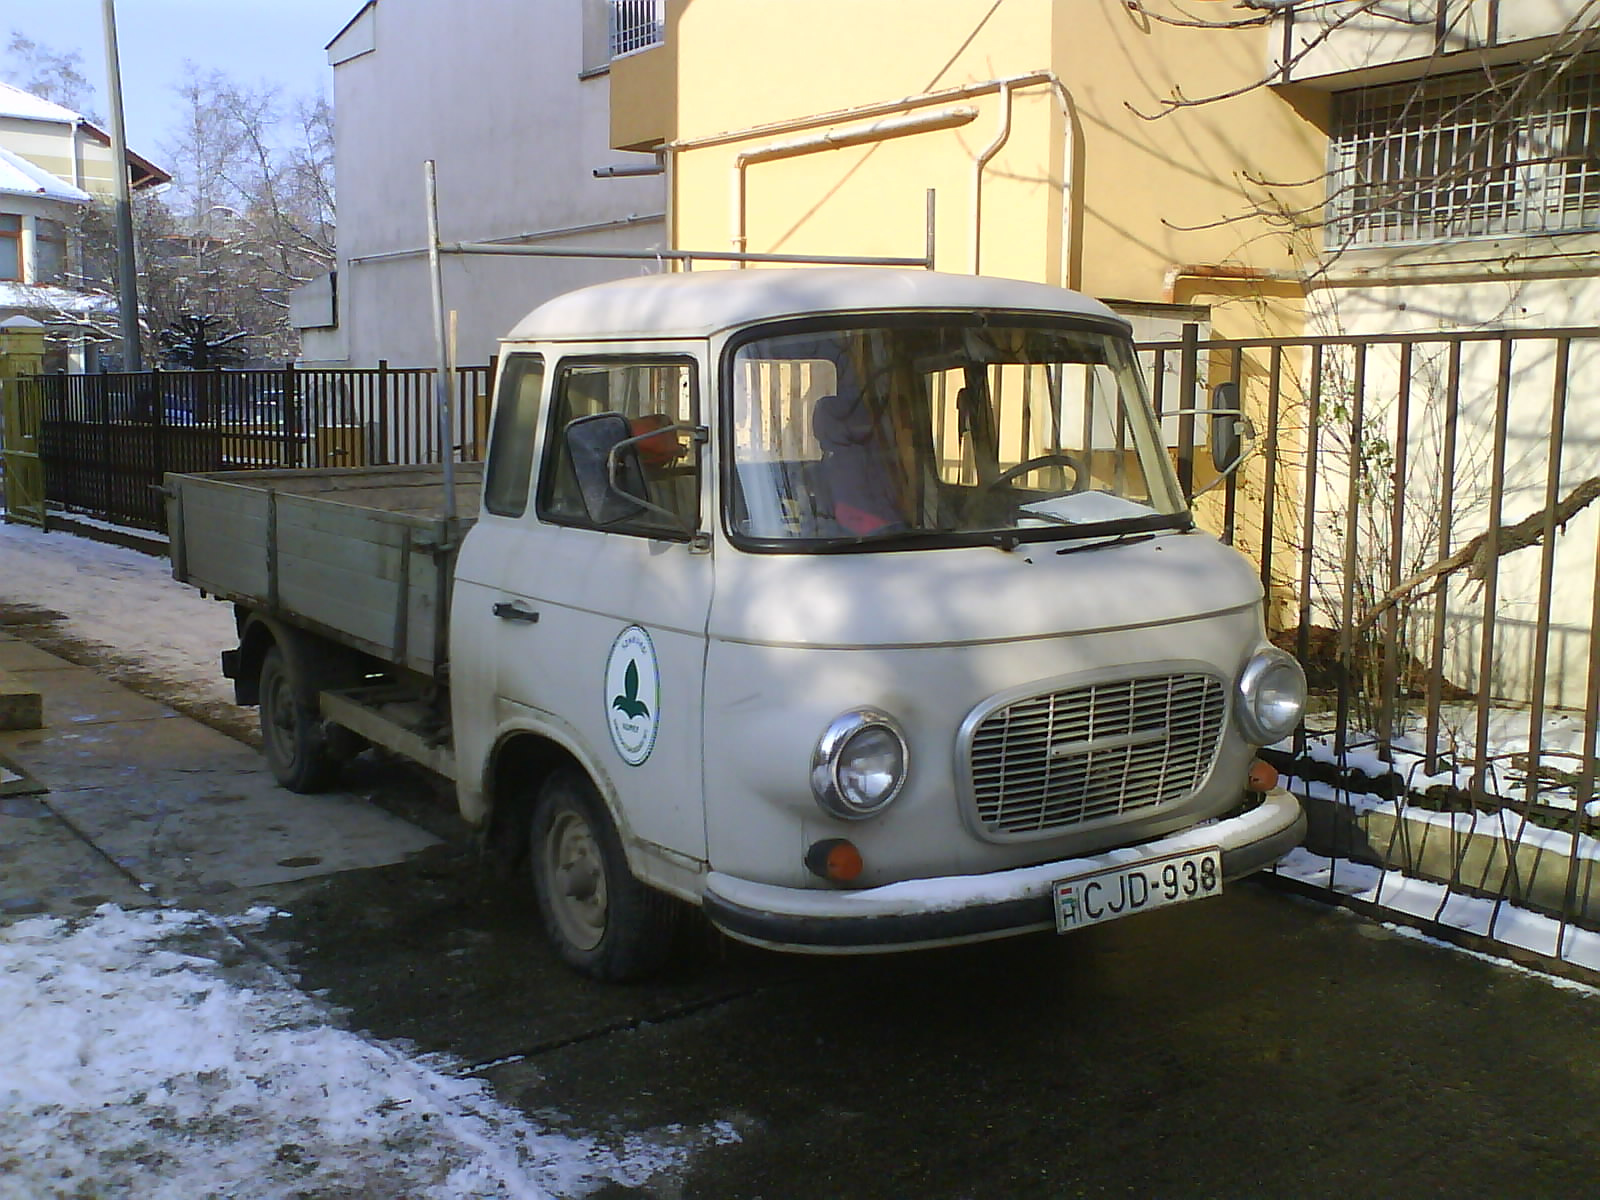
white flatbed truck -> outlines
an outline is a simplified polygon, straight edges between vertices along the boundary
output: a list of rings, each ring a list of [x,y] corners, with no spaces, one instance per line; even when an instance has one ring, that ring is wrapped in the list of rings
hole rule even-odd
[[[861,267],[681,273],[585,288],[537,308],[503,341],[487,464],[456,464],[450,505],[441,468],[256,471],[167,477],[174,576],[236,605],[240,643],[222,656],[241,704],[259,704],[266,759],[283,785],[308,792],[331,784],[342,759],[377,742],[455,781],[460,811],[496,855],[526,871],[551,941],[573,967],[601,979],[632,979],[662,966],[689,905],[736,939],[819,954],[905,949],[1088,924],[1219,893],[1225,881],[1268,867],[1303,838],[1304,815],[1255,751],[1293,731],[1304,703],[1304,675],[1265,639],[1260,581],[1242,557],[1195,527],[1143,386],[1126,323],[1089,298],[1041,284]]]

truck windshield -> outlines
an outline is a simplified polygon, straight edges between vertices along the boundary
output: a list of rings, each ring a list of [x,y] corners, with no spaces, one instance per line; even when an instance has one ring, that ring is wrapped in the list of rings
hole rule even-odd
[[[734,351],[731,371],[729,527],[734,538],[781,549],[895,548],[1035,540],[1187,527],[1189,521],[1127,337],[1100,328],[1012,317],[965,315],[778,333],[746,341]]]

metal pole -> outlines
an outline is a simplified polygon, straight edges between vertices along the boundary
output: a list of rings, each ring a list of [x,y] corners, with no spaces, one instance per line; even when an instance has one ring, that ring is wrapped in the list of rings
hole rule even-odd
[[[119,312],[125,371],[139,372],[143,369],[138,316],[138,294],[127,153],[125,134],[119,59],[115,23],[114,0],[103,0],[103,18],[111,123],[116,235],[117,239]]]
[[[435,161],[430,158],[424,165],[429,246],[429,257],[436,352],[435,392],[443,469],[444,501],[444,516],[447,522],[453,522],[456,516],[454,456],[451,434],[453,427],[453,382],[450,369],[444,307]]]

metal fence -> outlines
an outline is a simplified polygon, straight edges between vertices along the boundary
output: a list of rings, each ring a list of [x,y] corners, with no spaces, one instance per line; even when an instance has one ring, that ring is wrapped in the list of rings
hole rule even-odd
[[[1548,960],[1600,970],[1600,946],[1580,930],[1600,930],[1600,890],[1592,888],[1596,857],[1596,735],[1600,707],[1600,512],[1600,435],[1568,405],[1600,384],[1600,328],[1468,331],[1201,342],[1192,327],[1182,341],[1146,345],[1158,409],[1201,403],[1200,385],[1234,380],[1263,436],[1258,455],[1219,493],[1196,504],[1201,521],[1258,562],[1275,641],[1298,654],[1312,679],[1315,703],[1300,735],[1274,755],[1312,797],[1313,846],[1346,864],[1330,864],[1319,886],[1370,898],[1386,889],[1445,931],[1501,940],[1515,923],[1519,942]],[[1193,443],[1206,432],[1199,422],[1191,431],[1168,430],[1180,473],[1202,486],[1209,468]],[[1549,919],[1507,918],[1506,900]]]
[[[383,362],[373,369],[297,369],[36,376],[22,381],[42,416],[38,437],[49,503],[61,509],[140,529],[163,530],[165,520],[159,488],[165,471],[202,472],[271,467],[329,467],[441,462],[433,369],[393,369]],[[452,445],[458,459],[482,458],[493,366],[459,368]]]
[[[1600,384],[1600,327],[1204,341],[1192,325],[1181,340],[1142,345],[1158,412],[1206,405],[1205,389],[1231,380],[1263,437],[1245,466],[1195,502],[1200,521],[1256,561],[1267,597],[1268,632],[1305,662],[1316,694],[1303,731],[1270,754],[1310,798],[1314,849],[1336,859],[1317,886],[1371,898],[1398,887],[1447,935],[1502,936],[1507,902],[1549,919],[1533,939],[1547,962],[1600,969],[1600,895],[1592,877],[1599,854],[1596,752],[1600,699],[1600,503],[1600,435],[1568,405]],[[45,398],[41,448],[52,503],[143,528],[160,528],[162,471],[438,462],[432,371],[374,368],[35,378]],[[1177,471],[1191,495],[1218,481],[1206,451],[1207,421],[1169,415],[1163,422]],[[454,446],[463,460],[482,456],[492,367],[462,368]]]

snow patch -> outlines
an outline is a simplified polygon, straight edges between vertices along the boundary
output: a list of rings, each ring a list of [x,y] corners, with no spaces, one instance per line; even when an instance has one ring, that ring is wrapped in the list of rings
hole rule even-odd
[[[608,1144],[599,1138],[551,1136],[499,1103],[485,1082],[446,1074],[437,1067],[330,1025],[323,1009],[252,960],[243,983],[217,957],[230,940],[208,916],[182,911],[126,911],[107,905],[82,922],[32,917],[0,931],[0,1200],[71,1194],[136,1195],[153,1200],[187,1200],[199,1196],[371,1195],[443,1198],[581,1196],[609,1181],[632,1187],[682,1166],[699,1147],[739,1140],[726,1122],[695,1130],[672,1126]],[[256,909],[235,923],[258,923],[272,914]]]
[[[1600,970],[1600,935],[1505,903],[1453,893],[1443,885],[1343,859],[1324,858],[1302,848],[1294,850],[1276,866],[1277,874],[1403,914],[1431,921],[1593,970]]]

